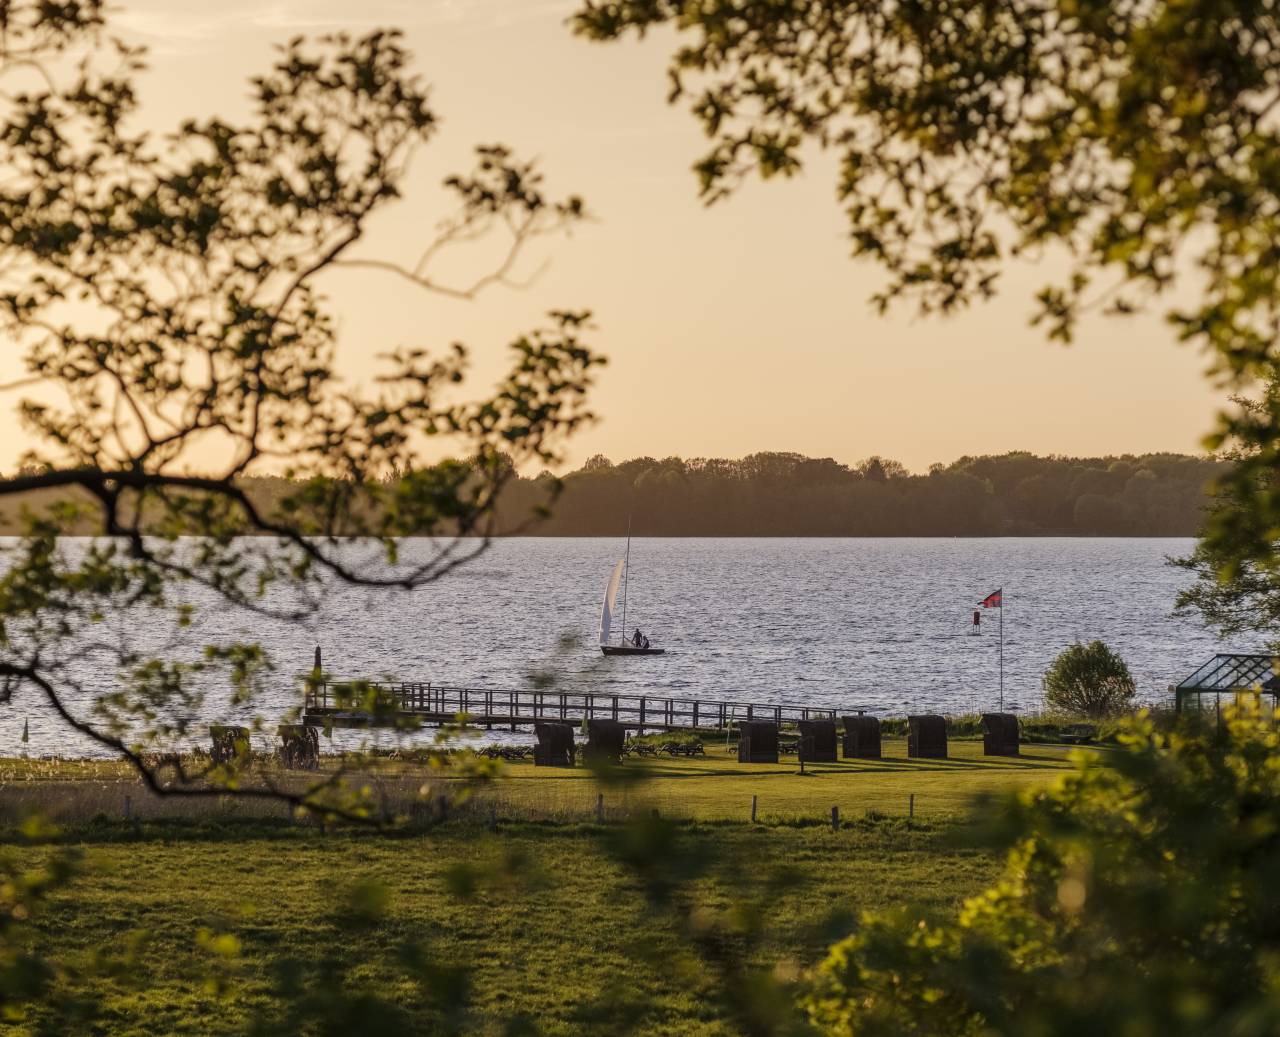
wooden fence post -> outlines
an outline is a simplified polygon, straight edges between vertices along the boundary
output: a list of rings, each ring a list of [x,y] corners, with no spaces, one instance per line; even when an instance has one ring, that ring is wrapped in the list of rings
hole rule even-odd
[[[603,823],[604,819],[604,800],[603,793],[597,793],[596,810],[596,819],[597,823]]]
[[[838,832],[840,827],[839,814],[839,809],[837,805],[833,805],[831,809],[831,823],[833,832]]]
[[[909,818],[913,818],[914,814],[914,794],[910,794],[909,799]]]
[[[757,819],[757,795],[753,793],[751,804],[751,822],[755,823]]]

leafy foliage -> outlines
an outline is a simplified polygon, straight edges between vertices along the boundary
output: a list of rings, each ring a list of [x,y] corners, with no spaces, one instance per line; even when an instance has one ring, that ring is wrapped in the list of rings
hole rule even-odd
[[[143,750],[165,749],[189,735],[205,689],[229,680],[235,707],[252,702],[274,665],[258,645],[227,640],[191,646],[200,609],[242,608],[303,619],[334,580],[413,590],[439,578],[486,546],[497,495],[518,464],[554,462],[565,437],[591,417],[584,399],[597,358],[581,340],[589,317],[570,311],[512,342],[512,366],[491,395],[469,400],[461,393],[468,353],[458,344],[436,356],[417,346],[389,350],[371,390],[344,385],[335,372],[337,333],[318,280],[340,264],[378,265],[431,290],[468,298],[508,277],[528,241],[571,225],[585,214],[581,199],[548,197],[537,168],[498,145],[481,146],[475,170],[449,177],[444,188],[457,202],[415,267],[402,269],[357,252],[370,218],[395,200],[414,152],[432,137],[438,119],[395,31],[292,40],[251,87],[253,112],[241,123],[190,119],[162,138],[133,130],[143,53],[107,39],[104,8],[93,0],[60,4],[20,0],[0,6],[0,166],[0,328],[21,350],[28,376],[6,389],[28,391],[17,408],[36,444],[18,476],[0,481],[0,499],[42,489],[71,495],[33,517],[0,578],[0,667],[5,702],[21,692],[43,699],[70,726],[133,760],[155,790],[207,795],[236,785],[235,766],[191,774],[176,766],[161,780]],[[508,238],[495,271],[470,285],[449,285],[434,266],[448,246],[493,232]],[[245,479],[276,472],[291,478],[291,492],[261,508],[244,490]],[[427,554],[402,559],[396,537],[411,532],[436,538]],[[87,528],[108,537],[72,547],[58,536]]]
[[[1183,614],[1195,613],[1224,640],[1244,634],[1261,635],[1267,648],[1280,652],[1280,570],[1254,559],[1239,560],[1219,536],[1200,540],[1190,555],[1170,560],[1172,564],[1194,574],[1194,582],[1177,596],[1176,611]],[[1236,467],[1233,477],[1224,481],[1212,500],[1213,529],[1252,523],[1258,496],[1268,494],[1275,483],[1275,466],[1259,459],[1260,451],[1256,443],[1233,441],[1225,454]],[[1271,380],[1260,399],[1240,396],[1233,399],[1239,413],[1264,423],[1280,389],[1280,381]]]
[[[807,1000],[812,1018],[822,1032],[834,1034],[1001,1034],[1158,1033],[1174,1035],[1263,1034],[1279,1027],[1276,920],[1280,905],[1271,876],[1280,860],[1280,738],[1271,720],[1248,711],[1233,714],[1219,731],[1185,728],[1162,736],[1144,719],[1136,720],[1109,761],[1078,753],[1075,772],[1050,790],[1024,794],[1006,811],[1004,836],[1012,841],[1003,877],[982,895],[968,900],[956,918],[934,923],[907,911],[864,916],[857,934],[834,946]]]
[[[1117,315],[1160,304],[1180,338],[1207,347],[1219,375],[1238,382],[1274,374],[1280,311],[1280,253],[1275,248],[1280,172],[1277,165],[1280,33],[1272,6],[1207,0],[1074,0],[964,0],[944,4],[866,0],[582,0],[574,28],[589,39],[610,40],[670,25],[681,41],[670,62],[671,100],[686,99],[713,143],[695,167],[704,199],[715,203],[753,173],[765,178],[795,174],[811,146],[839,153],[838,197],[847,214],[853,254],[879,263],[889,275],[878,305],[911,296],[924,312],[950,312],[994,293],[1005,261],[1062,245],[1071,273],[1038,293],[1036,318],[1053,338],[1069,342],[1081,313],[1090,308]],[[1250,506],[1213,523],[1209,537],[1225,573],[1248,561],[1268,569],[1280,566],[1274,543],[1280,523],[1280,492],[1250,477],[1280,464],[1280,400],[1270,399],[1263,410],[1225,413],[1213,441],[1235,437],[1257,448],[1231,482]]]
[[[1130,704],[1135,693],[1135,685],[1127,666],[1121,658],[1103,642],[1096,640],[1087,644],[1075,643],[1058,655],[1043,677],[1046,702],[1052,708],[1071,714],[1097,719],[1118,714]]]
[[[69,882],[76,869],[78,855],[64,850],[39,864],[25,863],[11,851],[0,857],[0,1018],[11,1024],[23,1019],[28,1006],[39,998],[58,977],[58,971],[53,963],[30,949],[27,929],[50,895]],[[26,824],[26,836],[38,835],[39,821]]]

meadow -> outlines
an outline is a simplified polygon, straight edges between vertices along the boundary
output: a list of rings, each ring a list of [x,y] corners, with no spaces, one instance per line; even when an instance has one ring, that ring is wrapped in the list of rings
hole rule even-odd
[[[738,763],[733,746],[707,744],[705,757],[630,757],[615,775],[605,778],[587,768],[537,768],[530,762],[503,762],[495,779],[477,783],[469,772],[455,777],[449,767],[434,767],[406,758],[345,760],[391,812],[419,813],[425,802],[445,796],[451,809],[482,817],[563,822],[595,820],[601,794],[606,818],[615,820],[657,809],[661,815],[695,821],[750,821],[752,797],[756,797],[757,820],[789,822],[826,819],[834,805],[846,819],[868,814],[934,817],[965,812],[974,798],[1053,779],[1069,768],[1067,746],[1024,744],[1018,758],[983,757],[981,741],[951,738],[946,760],[908,759],[905,739],[886,738],[881,760],[844,760],[801,767],[794,755],[766,765]],[[154,796],[145,791],[127,764],[113,761],[60,761],[0,759],[0,820],[15,821],[34,809],[55,821],[77,823],[101,817],[287,817],[282,805],[228,797],[195,801]],[[280,772],[271,760],[263,759],[259,771],[290,787],[301,787],[307,776]],[[328,769],[340,765],[338,758],[324,758]]]
[[[1031,746],[1020,759],[983,759],[979,742],[954,741],[947,761],[907,761],[902,741],[889,739],[884,760],[815,765],[741,766],[720,746],[704,757],[632,761],[624,767],[645,780],[620,784],[590,774],[513,764],[466,800],[459,780],[432,776],[423,797],[429,805],[451,793],[448,808],[419,810],[394,832],[289,819],[280,805],[221,799],[180,802],[146,798],[119,764],[0,761],[0,812],[7,824],[4,850],[31,868],[70,847],[82,857],[79,873],[35,919],[36,949],[67,966],[60,992],[14,1032],[156,1033],[345,1032],[385,1032],[729,1034],[741,1031],[728,1016],[722,960],[708,958],[689,926],[721,927],[740,967],[756,978],[800,975],[867,910],[908,905],[926,914],[950,910],[994,877],[1000,855],[977,837],[975,798],[1053,779],[1068,766],[1063,748]],[[393,760],[373,778],[392,790],[422,789],[425,769]],[[36,808],[60,822],[60,832],[30,843],[17,836],[16,819]],[[600,794],[605,795],[605,824],[592,820]],[[830,826],[830,806],[841,808],[839,831]],[[758,822],[749,822],[751,795],[758,796]],[[369,987],[379,997],[341,998]]]

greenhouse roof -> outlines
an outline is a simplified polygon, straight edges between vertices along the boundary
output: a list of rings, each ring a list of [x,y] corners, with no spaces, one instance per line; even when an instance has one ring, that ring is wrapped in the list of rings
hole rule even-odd
[[[1261,654],[1219,654],[1177,685],[1176,691],[1232,692],[1260,688],[1274,694],[1280,694],[1280,657]]]

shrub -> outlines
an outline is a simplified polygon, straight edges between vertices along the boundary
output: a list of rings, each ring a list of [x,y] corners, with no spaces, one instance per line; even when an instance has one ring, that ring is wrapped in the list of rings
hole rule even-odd
[[[1010,846],[1004,873],[987,892],[971,899],[947,920],[932,920],[910,910],[864,917],[855,935],[835,945],[814,976],[805,1002],[818,1033],[832,1037],[910,1034],[1069,1037],[1079,1034],[1160,1034],[1164,1037],[1231,1037],[1280,1033],[1280,899],[1274,881],[1280,854],[1280,731],[1256,710],[1231,710],[1221,731],[1186,721],[1161,733],[1145,713],[1122,723],[1118,748],[1107,760],[1081,753],[1074,772],[1052,788],[1025,790],[1009,803],[998,827]]]
[[[1125,662],[1103,642],[1096,640],[1088,644],[1077,643],[1070,646],[1057,657],[1044,676],[1043,681],[1047,704],[1057,710],[1094,719],[1099,719],[1118,714],[1131,704],[1135,691],[1134,681]]]

